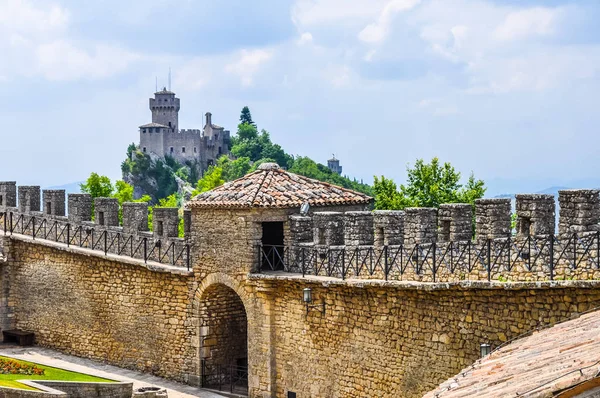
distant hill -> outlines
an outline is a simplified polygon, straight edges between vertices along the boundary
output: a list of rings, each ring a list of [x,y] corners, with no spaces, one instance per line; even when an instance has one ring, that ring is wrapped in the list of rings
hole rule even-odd
[[[556,196],[554,197],[558,197],[558,191],[561,190],[567,189],[571,189],[571,188],[564,186],[553,186],[533,193],[538,194],[550,194]],[[494,198],[514,198],[516,194],[502,194],[494,196]]]

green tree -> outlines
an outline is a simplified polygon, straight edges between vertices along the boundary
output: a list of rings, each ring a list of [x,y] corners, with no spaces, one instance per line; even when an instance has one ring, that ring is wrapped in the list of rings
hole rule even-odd
[[[249,157],[242,157],[232,160],[225,155],[218,159],[217,166],[222,168],[222,178],[226,181],[231,181],[242,177],[250,171],[252,166]]]
[[[80,188],[82,193],[86,193],[91,195],[93,199],[99,197],[111,197],[114,191],[114,188],[109,178],[105,176],[101,176],[93,171],[88,178],[85,183],[80,183]]]
[[[240,117],[240,123],[242,124],[246,124],[256,126],[252,119],[251,113],[248,107],[249,106],[244,106],[242,109]]]
[[[413,167],[407,167],[407,185],[401,185],[398,190],[393,180],[383,177],[374,179],[375,209],[402,209],[406,207],[438,207],[443,203],[469,203],[474,204],[475,199],[481,198],[484,194],[486,189],[483,180],[477,180],[472,173],[464,187],[460,182],[461,174],[448,162],[441,164],[438,158],[433,158],[430,163],[425,163],[422,159],[418,159]]]
[[[225,183],[225,181],[222,176],[223,172],[222,168],[218,166],[210,166],[202,178],[198,182],[196,188],[193,193],[192,196],[211,190]]]

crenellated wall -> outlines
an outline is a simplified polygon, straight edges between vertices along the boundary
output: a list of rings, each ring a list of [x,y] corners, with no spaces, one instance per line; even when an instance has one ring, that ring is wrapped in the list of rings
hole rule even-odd
[[[0,182],[0,194],[3,203],[0,207],[0,231],[6,227],[6,233],[17,233],[54,241],[68,245],[72,244],[104,252],[117,254],[175,265],[188,266],[187,241],[178,237],[179,208],[155,208],[154,225],[157,229],[152,233],[148,232],[149,209],[147,203],[131,202],[120,206],[116,198],[93,198],[88,194],[69,194],[66,199],[64,190],[41,190],[39,186],[16,186],[16,182]],[[188,214],[187,236],[191,230]],[[68,215],[65,209],[65,201],[68,201]],[[119,217],[122,210],[122,225]],[[19,208],[15,207],[18,198]]]

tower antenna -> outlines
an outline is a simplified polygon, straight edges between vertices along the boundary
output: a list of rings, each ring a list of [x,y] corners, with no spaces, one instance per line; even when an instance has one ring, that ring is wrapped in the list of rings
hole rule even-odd
[[[168,90],[171,91],[171,67],[169,67],[168,84]]]
[[[155,78],[155,92],[158,92],[158,89],[157,76]]]

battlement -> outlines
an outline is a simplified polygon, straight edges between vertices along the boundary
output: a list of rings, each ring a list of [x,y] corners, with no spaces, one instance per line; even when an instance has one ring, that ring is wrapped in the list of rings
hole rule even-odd
[[[153,233],[148,232],[149,204],[135,202],[119,204],[116,198],[93,198],[88,194],[69,194],[67,199],[65,190],[41,190],[39,186],[17,186],[15,182],[0,182],[0,228],[6,233],[15,233],[72,245],[148,260],[175,265],[189,265],[189,248],[185,239],[178,238],[178,229],[179,221],[178,208],[154,208]],[[185,231],[190,232],[189,215]],[[40,211],[40,196],[43,204],[43,211]],[[122,209],[122,224],[118,219]],[[65,200],[68,202],[68,215],[66,211]],[[94,220],[92,223],[92,208],[94,212]]]
[[[181,134],[190,134],[200,135],[202,134],[202,130],[198,129],[180,129],[179,132]]]
[[[262,246],[259,250],[259,265],[298,273],[343,277],[414,280],[418,281],[499,280],[528,281],[560,278],[597,279],[600,273],[600,190],[559,190],[560,213],[557,233],[555,226],[555,201],[553,195],[525,194],[516,195],[516,232],[511,226],[511,199],[476,199],[474,207],[469,204],[443,204],[438,208],[408,208],[403,211],[316,212],[311,215],[294,215],[289,218],[289,237],[285,250],[277,249],[286,256],[280,263],[271,264],[265,255],[275,249]]]

